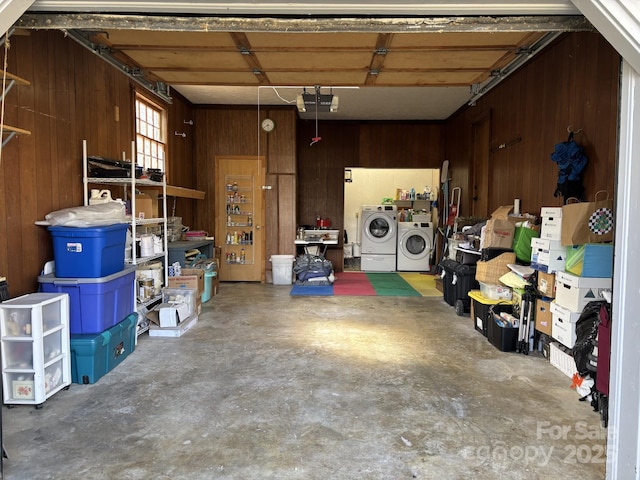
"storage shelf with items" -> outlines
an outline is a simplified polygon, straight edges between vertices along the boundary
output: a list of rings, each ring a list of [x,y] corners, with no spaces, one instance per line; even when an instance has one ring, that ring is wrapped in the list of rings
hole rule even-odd
[[[226,177],[226,212],[227,216],[226,227],[226,237],[224,243],[225,250],[223,254],[224,260],[227,265],[250,265],[254,263],[254,219],[253,202],[251,196],[253,189],[253,180],[250,176],[230,175]]]
[[[86,139],[83,143],[83,161],[85,205],[92,204],[90,194],[95,193],[89,186],[102,185],[123,187],[123,200],[130,205],[128,217],[129,218],[131,242],[125,249],[125,263],[142,269],[146,266],[156,267],[155,261],[160,261],[162,274],[153,276],[153,286],[141,285],[136,281],[136,305],[138,309],[152,305],[161,300],[161,288],[168,284],[168,225],[166,200],[167,196],[166,178],[162,172],[154,170],[147,173],[148,178],[142,178],[145,172],[132,161],[111,161],[96,157],[88,157]],[[137,336],[148,330],[147,322],[143,328],[138,328]],[[135,142],[131,143],[131,158],[135,158]],[[161,198],[156,198],[157,190],[161,190]],[[161,202],[162,211],[158,212],[158,201]],[[105,201],[111,200],[109,192]]]
[[[69,299],[68,294],[34,293],[8,300],[0,304],[0,334],[2,349],[3,400],[5,404],[34,404],[38,409],[45,400],[71,383],[69,332]]]

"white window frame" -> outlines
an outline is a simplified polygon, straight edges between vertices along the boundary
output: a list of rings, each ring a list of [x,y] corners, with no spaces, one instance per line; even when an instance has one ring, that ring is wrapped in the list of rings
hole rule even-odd
[[[150,168],[158,169],[166,173],[166,157],[167,123],[166,118],[167,114],[166,109],[157,103],[136,92],[135,101],[135,119],[136,141],[136,164],[143,167],[146,170]]]

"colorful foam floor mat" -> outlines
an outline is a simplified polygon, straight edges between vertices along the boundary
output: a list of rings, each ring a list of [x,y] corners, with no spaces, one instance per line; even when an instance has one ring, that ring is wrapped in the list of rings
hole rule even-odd
[[[374,272],[342,272],[336,274],[336,279],[333,285],[294,285],[291,290],[290,295],[307,296],[420,296],[425,297],[443,295],[436,288],[434,275],[412,272],[394,272],[390,273]]]

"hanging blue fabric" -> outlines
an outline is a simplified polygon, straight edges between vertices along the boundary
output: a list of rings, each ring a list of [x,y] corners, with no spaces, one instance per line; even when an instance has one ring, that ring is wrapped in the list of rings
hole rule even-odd
[[[575,142],[574,137],[574,133],[570,132],[567,141],[556,144],[550,158],[558,164],[559,171],[556,191],[553,194],[557,197],[561,195],[566,199],[571,197],[575,197],[582,200],[584,189],[582,185],[582,174],[588,162],[588,159],[582,147]]]

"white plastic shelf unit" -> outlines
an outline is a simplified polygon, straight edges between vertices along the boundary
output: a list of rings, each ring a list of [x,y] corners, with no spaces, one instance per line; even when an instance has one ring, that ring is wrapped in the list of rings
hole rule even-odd
[[[34,293],[8,300],[0,304],[0,327],[3,400],[5,404],[33,404],[40,409],[45,400],[62,389],[69,386],[71,381],[69,321],[69,294],[45,293]]]
[[[166,178],[163,174],[163,178],[160,182],[147,179],[136,178],[135,161],[131,161],[131,169],[130,176],[125,178],[88,177],[88,160],[86,140],[83,140],[84,203],[88,206],[89,192],[89,185],[113,185],[129,187],[130,191],[131,212],[136,212],[136,189],[152,188],[156,189],[162,188],[162,210],[163,216],[158,218],[137,218],[131,215],[130,220],[131,236],[134,241],[131,258],[127,263],[133,265],[143,265],[148,264],[155,260],[162,259],[163,267],[164,286],[168,285],[168,247],[167,224],[167,206],[166,202],[167,192]],[[137,226],[146,225],[155,225],[162,224],[163,242],[163,251],[149,256],[141,257],[137,256],[135,244]],[[153,304],[162,299],[162,294],[143,300],[138,300],[137,307],[145,307]],[[135,151],[135,142],[131,143],[131,159],[136,158]],[[148,326],[144,328],[138,328],[137,332],[138,336],[148,330]],[[138,291],[134,292],[135,298],[139,299]]]

